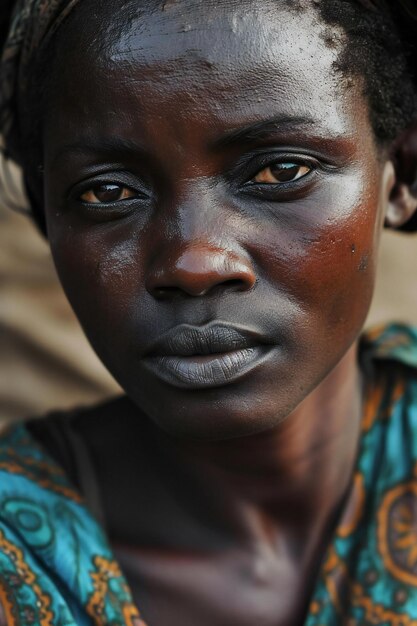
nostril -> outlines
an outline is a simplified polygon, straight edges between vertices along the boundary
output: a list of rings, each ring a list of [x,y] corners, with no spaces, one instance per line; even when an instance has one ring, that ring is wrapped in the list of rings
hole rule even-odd
[[[247,288],[246,283],[245,281],[241,279],[235,278],[236,279],[231,279],[223,281],[222,283],[217,286],[223,288],[224,288],[236,291],[241,290],[246,290]]]
[[[158,287],[154,288],[153,293],[154,291],[154,296],[159,299],[167,298],[171,298],[177,294],[181,292],[180,291],[177,287],[165,286],[163,287]]]
[[[175,255],[165,253],[157,258],[151,267],[146,280],[146,289],[155,297],[159,299],[173,298],[179,295],[186,295],[196,297],[204,296],[213,290],[217,293],[221,291],[246,291],[252,288],[257,280],[250,260],[245,254],[201,244],[187,247],[181,250],[181,254]]]
[[[217,291],[242,291],[247,290],[247,286],[244,280],[237,278],[225,280],[214,285],[209,285],[203,288],[198,289],[196,284],[193,290],[189,288],[187,291],[188,295],[195,297],[205,296],[208,292]],[[184,294],[185,290],[176,286],[171,286],[167,285],[165,286],[155,287],[153,290],[153,295],[158,299],[170,299],[176,296]]]

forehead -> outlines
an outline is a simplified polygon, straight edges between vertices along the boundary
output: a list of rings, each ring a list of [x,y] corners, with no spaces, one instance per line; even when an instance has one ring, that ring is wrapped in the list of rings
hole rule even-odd
[[[69,135],[88,127],[88,133],[102,132],[107,126],[114,132],[129,132],[129,127],[145,127],[157,119],[159,124],[175,122],[176,129],[198,123],[203,136],[205,129],[210,134],[218,123],[226,130],[276,116],[307,119],[327,133],[352,132],[367,116],[358,85],[348,86],[334,67],[344,41],[342,32],[323,24],[312,2],[301,4],[277,0],[259,2],[225,0],[221,1],[171,0],[146,2],[116,3],[105,0],[102,12],[91,11],[92,3],[82,3],[62,31],[55,66],[50,116],[64,108],[67,114]]]

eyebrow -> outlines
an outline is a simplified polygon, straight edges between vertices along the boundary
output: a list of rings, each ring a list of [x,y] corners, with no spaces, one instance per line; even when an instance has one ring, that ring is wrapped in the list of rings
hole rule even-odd
[[[284,116],[280,115],[247,126],[235,128],[225,132],[221,137],[214,139],[210,142],[210,148],[215,151],[230,148],[239,145],[249,144],[269,138],[275,134],[287,135],[301,131],[306,134],[314,128],[319,134],[310,135],[308,139],[312,142],[319,141],[321,146],[324,140],[323,133],[327,135],[326,142],[331,147],[342,139],[336,132],[325,127],[322,122],[308,116]],[[53,156],[53,162],[57,162],[64,156],[76,154],[86,155],[90,153],[108,154],[113,156],[118,154],[123,155],[130,154],[136,158],[139,154],[145,159],[152,158],[146,145],[140,141],[115,135],[107,136],[90,137],[66,144],[59,149]],[[352,139],[344,137],[344,142],[349,150],[353,151]]]
[[[57,160],[69,153],[77,154],[87,154],[92,152],[105,154],[124,153],[130,153],[136,155],[141,152],[145,156],[148,152],[143,144],[128,138],[124,138],[116,135],[109,137],[96,137],[92,139],[86,139],[67,144],[61,147],[57,153],[53,155],[54,160]]]
[[[278,116],[267,120],[264,120],[243,128],[232,129],[219,139],[213,142],[212,147],[216,149],[218,148],[231,147],[240,143],[248,143],[263,139],[278,131],[286,132],[295,131],[299,131],[303,128],[310,128],[318,123],[312,118],[304,117]]]

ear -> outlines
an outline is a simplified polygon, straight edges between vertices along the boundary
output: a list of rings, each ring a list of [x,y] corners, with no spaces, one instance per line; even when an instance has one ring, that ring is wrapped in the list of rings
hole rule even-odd
[[[389,228],[396,229],[414,230],[415,228],[409,228],[410,221],[417,212],[417,123],[415,123],[400,135],[400,136],[394,143],[391,150],[391,160],[394,170],[394,179],[388,202],[385,218],[385,226]]]

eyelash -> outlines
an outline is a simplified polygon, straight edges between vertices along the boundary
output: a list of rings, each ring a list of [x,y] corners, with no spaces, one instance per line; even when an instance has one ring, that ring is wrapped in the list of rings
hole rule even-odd
[[[284,198],[290,194],[299,192],[306,188],[306,184],[312,181],[313,175],[321,166],[320,162],[308,156],[289,154],[282,154],[272,159],[270,153],[260,160],[258,155],[255,169],[254,158],[248,164],[244,164],[238,177],[244,182],[238,185],[238,189],[246,195],[254,196],[262,200],[276,200],[280,197]],[[70,194],[71,200],[76,202],[81,209],[87,212],[91,216],[100,219],[104,215],[115,218],[130,214],[139,202],[149,204],[150,194],[138,189],[138,185],[132,185],[131,176],[121,175],[86,181],[76,186]],[[254,182],[253,179],[265,170],[281,164],[293,164],[300,167],[305,166],[310,169],[307,173],[294,180],[279,183]],[[124,189],[134,191],[134,196],[110,202],[88,202],[81,199],[83,195],[105,185],[119,186],[121,191]],[[232,178],[236,179],[232,172]]]
[[[245,178],[244,184],[250,184],[250,181],[258,175],[262,171],[275,165],[286,164],[291,164],[300,166],[307,166],[311,172],[320,168],[321,164],[318,159],[310,156],[301,154],[281,153],[274,156],[269,153],[254,159],[250,159],[248,162],[244,163],[242,168]],[[280,182],[280,186],[284,184]]]
[[[136,178],[132,185],[132,176],[124,172],[113,172],[98,178],[85,180],[74,187],[68,192],[68,198],[70,203],[74,205],[83,215],[83,213],[90,218],[100,221],[105,218],[110,219],[115,219],[130,215],[139,203],[149,203],[150,195],[146,190],[141,190],[139,183]],[[87,202],[82,199],[82,195],[99,187],[99,186],[112,185],[135,192],[134,196],[118,201],[106,203],[99,203]]]

